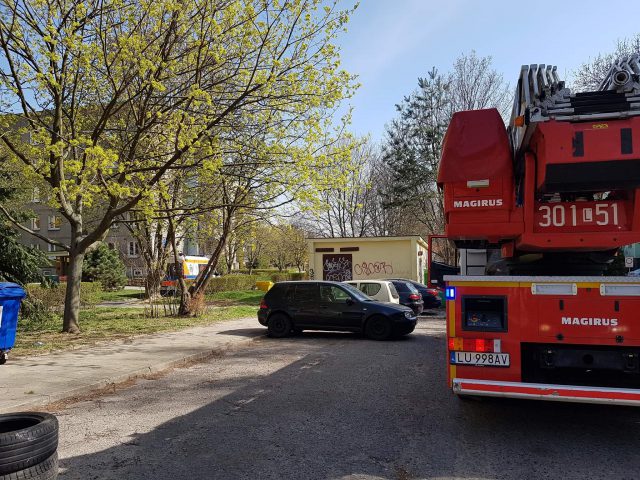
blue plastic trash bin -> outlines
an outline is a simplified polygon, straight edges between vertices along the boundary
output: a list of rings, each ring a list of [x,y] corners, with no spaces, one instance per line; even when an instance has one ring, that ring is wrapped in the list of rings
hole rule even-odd
[[[14,346],[15,342],[17,326],[18,314],[22,299],[26,296],[24,289],[18,285],[13,283],[0,283],[0,364],[6,363],[7,357],[7,352]]]

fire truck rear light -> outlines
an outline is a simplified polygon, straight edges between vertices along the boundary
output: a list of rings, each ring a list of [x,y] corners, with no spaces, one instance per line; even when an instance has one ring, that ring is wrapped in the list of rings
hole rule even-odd
[[[464,347],[463,339],[458,337],[453,337],[455,338],[449,338],[448,343],[450,352],[451,351],[463,351]]]
[[[640,285],[632,284],[600,284],[600,292],[601,296],[640,296]]]
[[[533,283],[531,286],[531,291],[533,295],[571,295],[573,296],[577,295],[577,285],[574,283]]]
[[[500,340],[488,339],[471,339],[456,337],[448,339],[448,346],[450,351],[482,352],[492,353],[493,352],[500,352]],[[497,343],[497,350],[496,347],[496,341]]]

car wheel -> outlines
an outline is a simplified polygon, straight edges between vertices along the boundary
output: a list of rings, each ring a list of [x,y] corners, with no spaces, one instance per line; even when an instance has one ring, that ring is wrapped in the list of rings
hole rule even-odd
[[[392,335],[393,331],[391,323],[387,318],[380,316],[375,316],[368,320],[365,326],[365,336],[373,340],[385,340],[389,339]]]
[[[275,338],[282,338],[288,336],[291,332],[292,326],[291,321],[286,315],[282,314],[274,314],[269,318],[267,323],[268,329],[268,336]]]

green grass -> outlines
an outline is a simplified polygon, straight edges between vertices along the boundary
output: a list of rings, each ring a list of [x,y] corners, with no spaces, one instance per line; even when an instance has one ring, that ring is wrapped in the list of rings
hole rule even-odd
[[[206,295],[206,301],[212,303],[215,305],[251,305],[257,307],[265,292],[258,290],[239,290],[237,291],[229,291],[212,293]]]
[[[60,315],[52,315],[44,321],[36,323],[19,322],[15,348],[11,351],[13,356],[24,356],[76,348],[102,341],[127,338],[136,335],[182,330],[188,327],[210,325],[220,321],[246,317],[253,317],[257,314],[255,306],[239,305],[221,307],[209,307],[201,317],[177,317],[173,316],[156,318],[152,318],[146,315],[145,308],[119,308],[97,307],[81,311],[80,318],[81,334],[73,335],[60,333],[62,322]]]
[[[140,299],[144,299],[144,290],[122,289],[123,290],[111,291],[105,291],[101,292],[101,302],[121,302]]]

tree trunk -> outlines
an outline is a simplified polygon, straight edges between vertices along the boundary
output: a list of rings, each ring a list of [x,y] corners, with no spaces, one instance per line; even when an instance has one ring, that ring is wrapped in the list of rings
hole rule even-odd
[[[68,333],[80,333],[79,323],[80,301],[80,295],[82,271],[84,252],[80,253],[71,251],[69,256],[70,262],[67,274],[67,282],[65,296],[65,301],[63,323],[63,332]]]
[[[220,237],[207,265],[199,274],[189,289],[183,289],[179,311],[179,314],[183,316],[191,316],[194,312],[191,303],[191,299],[196,299],[201,295],[205,295],[206,289],[212,274],[214,270],[214,266],[217,265],[221,255],[225,247],[231,227],[231,222],[232,212],[227,212],[227,216],[224,222]]]
[[[160,298],[160,290],[163,278],[164,278],[164,270],[155,265],[147,268],[147,273],[145,281],[145,294],[147,299],[154,300]]]
[[[180,304],[178,314],[184,316],[191,316],[193,313],[191,307],[191,299],[192,297],[190,289],[187,286],[185,281],[183,277],[180,277],[178,280],[180,296]]]

